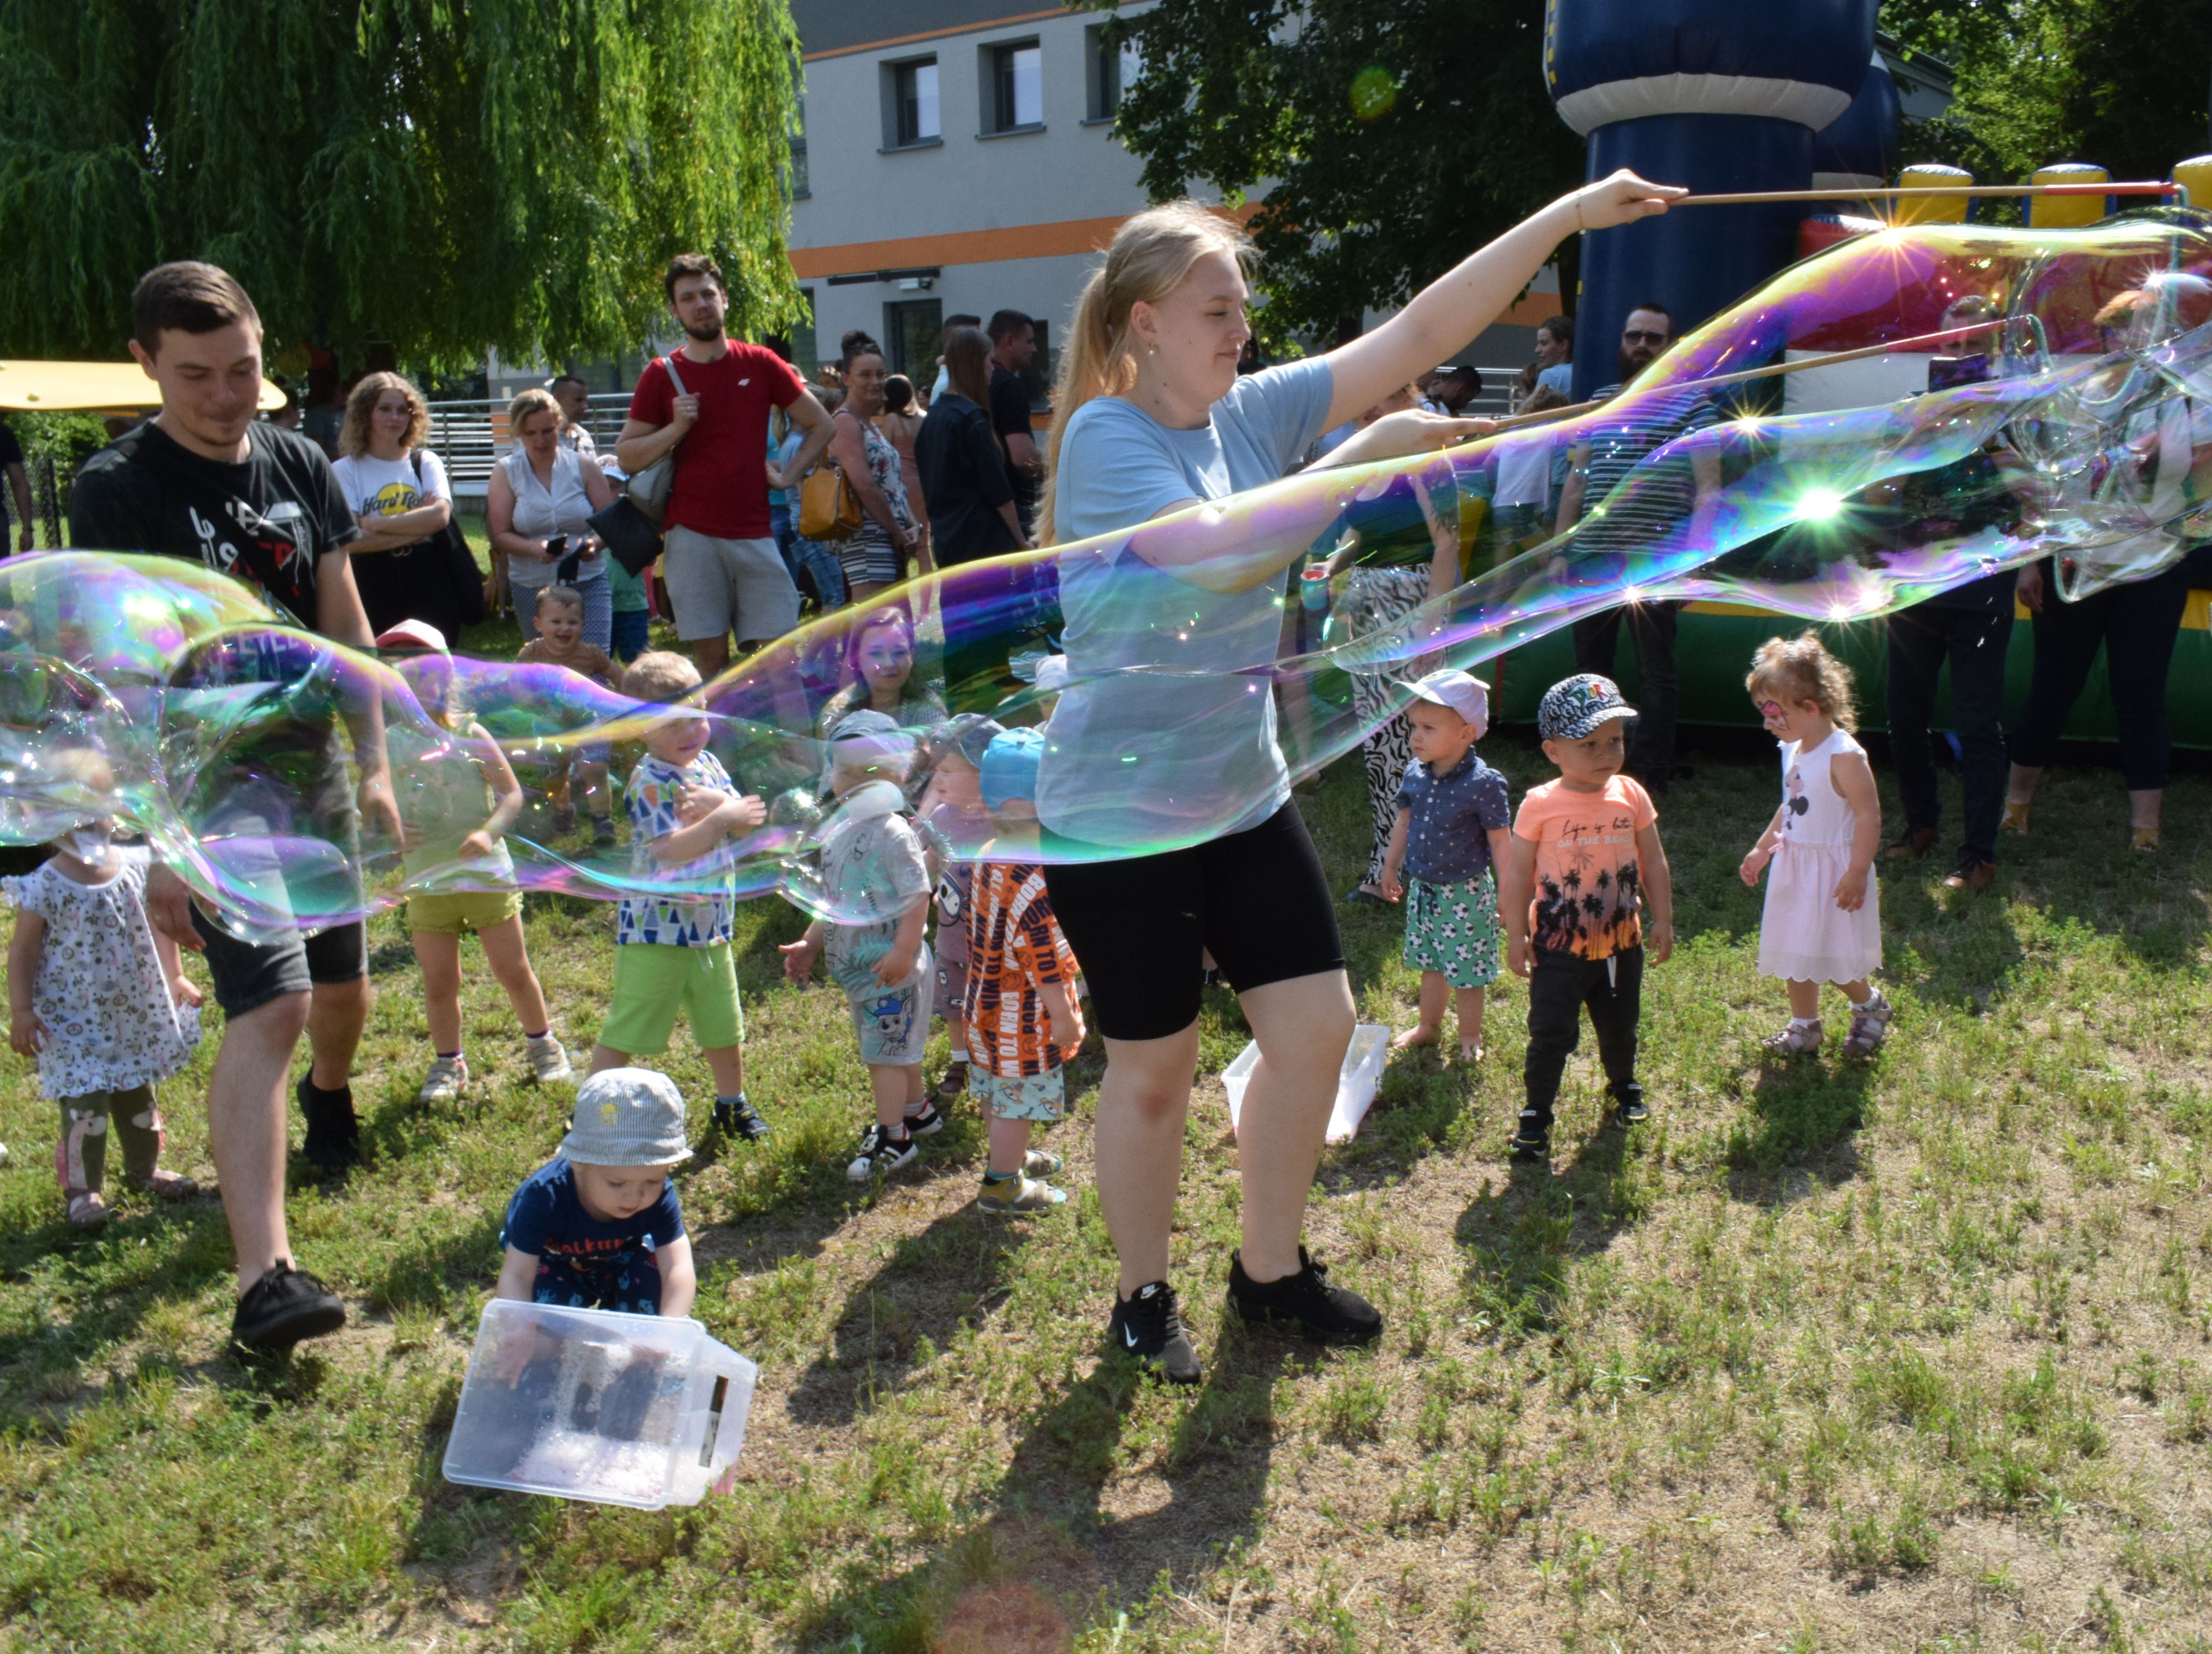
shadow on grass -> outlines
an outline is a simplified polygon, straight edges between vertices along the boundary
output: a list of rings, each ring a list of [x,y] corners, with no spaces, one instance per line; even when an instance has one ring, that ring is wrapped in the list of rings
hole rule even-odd
[[[1608,1122],[1576,1145],[1564,1168],[1512,1163],[1501,1185],[1486,1179],[1455,1225],[1455,1238],[1470,1263],[1470,1298],[1506,1330],[1525,1334],[1549,1327],[1556,1317],[1571,1259],[1603,1253],[1632,1225],[1641,1220],[1657,1195],[1656,1162],[1664,1146],[1648,1126],[1637,1128],[1638,1136]]]
[[[1145,1380],[1133,1362],[1110,1353],[1034,1420],[1013,1450],[984,1516],[941,1545],[933,1559],[891,1578],[854,1579],[803,1633],[802,1645],[816,1648],[1068,1648],[1082,1624],[1108,1622],[1154,1591],[1164,1575],[1182,1588],[1255,1536],[1279,1433],[1273,1405],[1277,1382],[1294,1359],[1293,1346],[1271,1334],[1250,1335],[1227,1323],[1202,1387],[1181,1413],[1150,1470],[1166,1486],[1167,1499],[1135,1515],[1116,1516],[1106,1499],[1127,1420]],[[1018,1624],[1033,1628],[1028,1639],[1010,1643],[988,1633]]]
[[[1730,1192],[1736,1199],[1765,1204],[1800,1199],[1815,1183],[1832,1187],[1857,1177],[1862,1164],[1856,1140],[1875,1079],[1875,1065],[1863,1061],[1834,1062],[1817,1058],[1795,1061],[1771,1061],[1761,1067],[1746,1099],[1746,1116],[1731,1128],[1725,1149]]]

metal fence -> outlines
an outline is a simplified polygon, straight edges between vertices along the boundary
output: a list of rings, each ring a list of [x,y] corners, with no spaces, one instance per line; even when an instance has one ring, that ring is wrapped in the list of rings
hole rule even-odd
[[[457,500],[483,499],[491,469],[514,446],[508,425],[507,402],[484,399],[429,402],[430,429],[428,443],[443,462]],[[584,423],[603,454],[609,457],[627,414],[629,399],[628,393],[605,393],[591,397]]]

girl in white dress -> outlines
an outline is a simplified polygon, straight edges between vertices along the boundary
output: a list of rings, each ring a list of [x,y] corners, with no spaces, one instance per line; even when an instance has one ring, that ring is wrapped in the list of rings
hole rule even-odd
[[[111,1128],[121,1140],[127,1183],[165,1200],[196,1194],[193,1181],[158,1165],[164,1133],[154,1088],[188,1064],[198,1043],[201,991],[184,976],[176,943],[150,927],[143,903],[149,852],[110,842],[114,776],[107,760],[88,749],[57,754],[52,769],[82,785],[89,806],[86,818],[52,846],[53,855],[27,876],[0,879],[0,897],[17,910],[8,958],[11,1047],[20,1055],[37,1058],[41,1090],[59,1107],[61,1134],[54,1160],[71,1225],[96,1228],[109,1217],[103,1191],[106,1141]]]
[[[1741,863],[1741,877],[1751,887],[1770,867],[1759,956],[1759,973],[1785,980],[1791,1015],[1788,1025],[1763,1043],[1776,1055],[1817,1052],[1824,1036],[1818,1012],[1820,984],[1838,983],[1853,1010],[1843,1051],[1850,1058],[1872,1055],[1886,1037],[1893,1009],[1868,979],[1881,962],[1878,890],[1872,869],[1881,824],[1875,787],[1864,751],[1850,733],[1856,725],[1851,674],[1810,629],[1798,638],[1771,640],[1758,650],[1746,684],[1768,731],[1782,742],[1783,800],[1771,822]]]

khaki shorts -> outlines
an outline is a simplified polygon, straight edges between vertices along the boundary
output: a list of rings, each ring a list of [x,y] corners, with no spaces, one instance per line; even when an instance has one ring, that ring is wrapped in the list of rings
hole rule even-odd
[[[662,568],[679,640],[689,642],[732,635],[741,642],[766,642],[780,637],[797,626],[799,617],[799,596],[774,538],[715,538],[679,526],[666,530]]]
[[[507,891],[432,892],[412,895],[407,898],[407,921],[410,933],[459,934],[465,931],[481,933],[520,915],[523,908],[520,891]]]

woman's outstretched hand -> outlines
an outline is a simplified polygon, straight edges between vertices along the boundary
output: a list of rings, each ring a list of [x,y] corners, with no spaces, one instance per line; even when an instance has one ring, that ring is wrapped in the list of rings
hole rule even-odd
[[[1574,205],[1580,229],[1596,229],[1617,226],[1666,212],[1669,204],[1689,193],[1686,187],[1650,183],[1626,167],[1565,198]]]
[[[1496,429],[1496,421],[1480,418],[1456,418],[1418,410],[1405,410],[1384,416],[1364,427],[1317,462],[1313,469],[1335,468],[1372,462],[1424,452],[1433,453],[1487,435]]]

